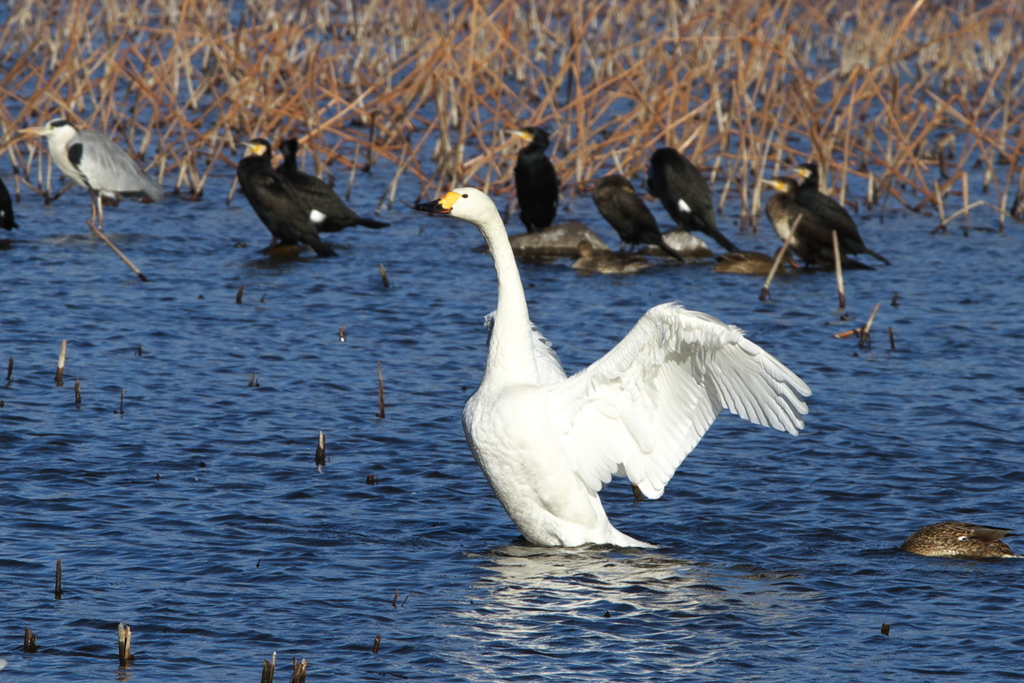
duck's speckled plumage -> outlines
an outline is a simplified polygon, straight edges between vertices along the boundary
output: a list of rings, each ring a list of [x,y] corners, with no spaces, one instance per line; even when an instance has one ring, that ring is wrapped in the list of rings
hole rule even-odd
[[[1006,558],[1017,557],[1002,539],[1011,533],[1009,529],[985,526],[955,521],[944,521],[925,526],[908,537],[901,546],[902,550],[925,556],[972,559]]]

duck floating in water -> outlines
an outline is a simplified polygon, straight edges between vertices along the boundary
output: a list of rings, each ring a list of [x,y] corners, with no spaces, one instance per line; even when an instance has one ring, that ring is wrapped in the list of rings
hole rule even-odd
[[[470,449],[508,515],[529,543],[542,546],[578,546],[590,544],[642,547],[651,545],[617,530],[608,519],[597,493],[616,475],[625,476],[648,498],[660,498],[676,469],[724,408],[755,423],[797,434],[802,427],[809,387],[787,367],[742,335],[742,330],[671,302],[651,308],[619,344],[589,367],[568,378],[550,344],[531,323],[522,282],[503,222],[491,198],[474,188],[459,188],[415,209],[457,217],[477,226],[490,248],[497,276],[498,301],[489,342],[489,352],[481,384],[464,407],[463,424]]]
[[[903,550],[924,556],[971,559],[1008,558],[1020,557],[1012,552],[1008,545],[1000,539],[1011,534],[1009,529],[991,527],[956,521],[944,521],[925,526],[908,537],[900,547]]]
[[[590,242],[582,240],[578,246],[580,256],[572,264],[573,269],[604,274],[631,274],[639,272],[647,268],[651,265],[644,257],[637,254],[607,251],[596,251]]]

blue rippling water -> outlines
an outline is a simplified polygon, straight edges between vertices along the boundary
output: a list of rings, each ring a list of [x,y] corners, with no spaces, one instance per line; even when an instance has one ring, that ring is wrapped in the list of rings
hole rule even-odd
[[[735,323],[800,374],[815,389],[807,430],[796,439],[723,416],[674,477],[663,499],[635,505],[622,480],[604,492],[606,505],[620,529],[662,545],[655,551],[524,547],[470,457],[461,433],[460,408],[479,380],[486,352],[482,316],[494,306],[493,269],[473,228],[396,208],[385,215],[392,228],[332,235],[341,257],[272,263],[257,251],[268,237],[246,205],[168,200],[157,208],[126,203],[107,214],[108,231],[152,279],[142,285],[82,226],[88,201],[77,189],[48,208],[29,196],[16,206],[22,227],[0,259],[0,360],[14,357],[13,379],[0,385],[0,653],[8,680],[256,681],[262,659],[278,652],[280,680],[292,656],[309,659],[309,680],[486,681],[583,680],[801,681],[1016,680],[1023,651],[1021,563],[932,560],[897,552],[902,539],[922,524],[952,518],[1023,529],[1021,445],[1024,339],[1020,230],[931,236],[934,219],[894,211],[860,218],[865,239],[895,265],[847,275],[850,321],[840,321],[830,275],[785,276],[774,285],[772,302],[758,302],[759,279],[711,274],[709,264],[664,264],[634,277],[580,276],[564,262],[522,265],[534,319],[554,342],[568,370],[578,369],[603,354],[649,306],[672,299]],[[866,349],[831,335],[861,324],[879,302],[874,344]],[[131,624],[136,661],[126,670],[117,669],[116,623]],[[564,211],[617,241],[584,195]],[[736,236],[746,246],[771,251],[775,241],[765,223],[760,234]],[[317,474],[312,458],[320,429],[325,432],[330,462]],[[60,340],[69,346],[64,387],[53,385]],[[377,362],[386,388],[386,418],[377,417]],[[38,634],[39,653],[19,651],[24,627]],[[63,596],[53,598],[53,567],[63,563]],[[230,179],[218,178],[206,194],[223,197]],[[381,285],[378,263],[387,267],[391,288]],[[74,379],[81,381],[82,404],[74,404]]]

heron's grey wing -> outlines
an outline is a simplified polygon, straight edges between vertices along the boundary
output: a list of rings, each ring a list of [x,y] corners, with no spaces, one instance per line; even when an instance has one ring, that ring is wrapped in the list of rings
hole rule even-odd
[[[78,131],[74,142],[69,147],[69,157],[72,157],[72,148],[79,145],[81,150],[73,154],[78,160],[75,166],[87,180],[89,186],[96,191],[107,192],[137,197],[144,196],[156,202],[163,198],[163,191],[159,184],[141,169],[138,163],[124,150],[100,134],[90,130]]]
[[[744,337],[741,329],[670,302],[650,309],[618,345],[588,368],[548,388],[548,406],[554,428],[566,439],[566,450],[579,477],[596,492],[614,475],[627,476],[648,498],[659,498],[679,464],[692,451],[723,407],[755,423],[796,434],[802,427],[807,407],[803,397],[811,395],[808,386],[778,360]]]

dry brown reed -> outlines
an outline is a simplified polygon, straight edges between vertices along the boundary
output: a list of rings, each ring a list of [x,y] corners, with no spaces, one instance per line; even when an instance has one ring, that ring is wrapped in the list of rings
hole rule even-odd
[[[1002,217],[1024,205],[1024,110],[1024,5],[1017,0],[959,1],[736,0],[729,2],[475,0],[446,6],[421,0],[247,0],[150,0],[139,4],[106,0],[30,1],[14,4],[0,35],[0,123],[5,134],[0,149],[21,174],[20,184],[48,193],[51,173],[35,142],[12,142],[11,131],[57,114],[88,124],[119,140],[186,196],[200,197],[219,160],[233,163],[240,140],[257,135],[278,139],[297,134],[304,144],[302,162],[321,173],[324,160],[351,168],[349,191],[357,168],[383,167],[391,182],[376,181],[383,206],[395,201],[400,177],[412,176],[425,194],[453,184],[473,183],[498,194],[510,188],[513,151],[505,131],[528,122],[554,131],[554,162],[570,194],[615,167],[630,176],[642,172],[654,147],[667,144],[683,150],[717,182],[723,201],[739,199],[743,221],[753,221],[761,209],[760,177],[777,175],[787,164],[815,158],[842,200],[863,194],[870,203],[891,200],[915,210],[948,202],[971,208],[963,175],[979,166],[996,199],[984,202]]]

